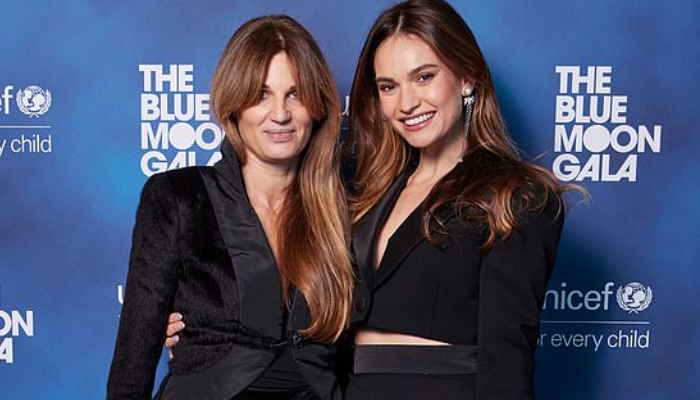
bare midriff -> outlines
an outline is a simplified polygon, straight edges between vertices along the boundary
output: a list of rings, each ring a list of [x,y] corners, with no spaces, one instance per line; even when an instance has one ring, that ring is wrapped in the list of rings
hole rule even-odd
[[[437,346],[448,346],[451,344],[448,343],[411,335],[377,330],[369,328],[362,328],[356,333],[354,341],[356,345],[414,345]]]

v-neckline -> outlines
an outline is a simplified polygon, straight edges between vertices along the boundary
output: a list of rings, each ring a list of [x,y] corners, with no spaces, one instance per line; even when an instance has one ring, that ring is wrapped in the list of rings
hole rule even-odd
[[[425,199],[422,200],[400,223],[388,238],[380,259],[379,260],[376,251],[379,239],[379,233],[391,215],[401,195],[399,194],[386,217],[380,224],[378,227],[377,235],[375,237],[375,253],[373,259],[372,270],[375,275],[386,261],[389,248],[393,241],[405,227],[409,221],[412,222],[415,217],[416,219],[416,213],[420,211],[421,215],[424,208]]]

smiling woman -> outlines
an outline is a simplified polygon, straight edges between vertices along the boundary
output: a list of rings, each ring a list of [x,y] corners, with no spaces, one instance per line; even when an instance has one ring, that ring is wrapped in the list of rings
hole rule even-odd
[[[503,122],[489,69],[469,27],[451,6],[442,0],[408,0],[385,10],[376,20],[364,44],[353,82],[350,106],[350,136],[356,143],[355,195],[351,204],[354,254],[363,277],[354,292],[359,296],[370,292],[372,300],[361,322],[354,325],[354,364],[345,400],[493,399],[528,400],[533,398],[534,351],[539,333],[539,319],[545,288],[553,267],[563,222],[562,187],[548,170],[521,160]]]
[[[461,155],[462,131],[462,106],[461,93],[467,90],[471,91],[473,85],[464,79],[460,79],[442,62],[429,45],[416,36],[409,35],[391,36],[378,47],[374,61],[374,68],[381,107],[383,115],[387,116],[392,126],[410,146],[421,149],[424,155],[438,154],[446,150],[455,160]]]
[[[139,206],[117,342],[108,383],[108,399],[150,399],[169,312],[179,311],[187,322],[157,397],[169,400],[202,399],[224,400],[277,399],[341,399],[333,362],[337,341],[347,326],[350,315],[353,273],[348,250],[349,224],[344,188],[341,182],[338,155],[341,117],[339,99],[329,68],[311,35],[291,17],[271,16],[247,21],[231,38],[217,66],[212,85],[212,107],[227,136],[221,147],[222,160],[213,167],[191,167],[154,175],[146,182]]]

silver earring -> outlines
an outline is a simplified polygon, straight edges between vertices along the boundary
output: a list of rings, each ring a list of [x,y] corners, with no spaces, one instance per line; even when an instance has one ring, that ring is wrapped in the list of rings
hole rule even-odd
[[[465,87],[462,92],[463,97],[464,115],[464,127],[463,131],[464,133],[459,158],[458,156],[457,162],[460,163],[463,161],[464,154],[466,150],[468,134],[469,133],[473,108],[475,101],[475,94],[473,93],[473,89],[469,87]]]

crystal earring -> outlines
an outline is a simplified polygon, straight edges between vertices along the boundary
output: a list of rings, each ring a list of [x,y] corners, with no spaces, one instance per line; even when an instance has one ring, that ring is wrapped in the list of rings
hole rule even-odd
[[[469,133],[473,108],[475,101],[475,95],[473,92],[473,88],[469,87],[464,87],[462,93],[463,98],[464,114],[464,127],[463,131],[464,133],[459,158],[458,156],[457,162],[460,163],[463,161],[464,154],[466,150],[468,133]]]

